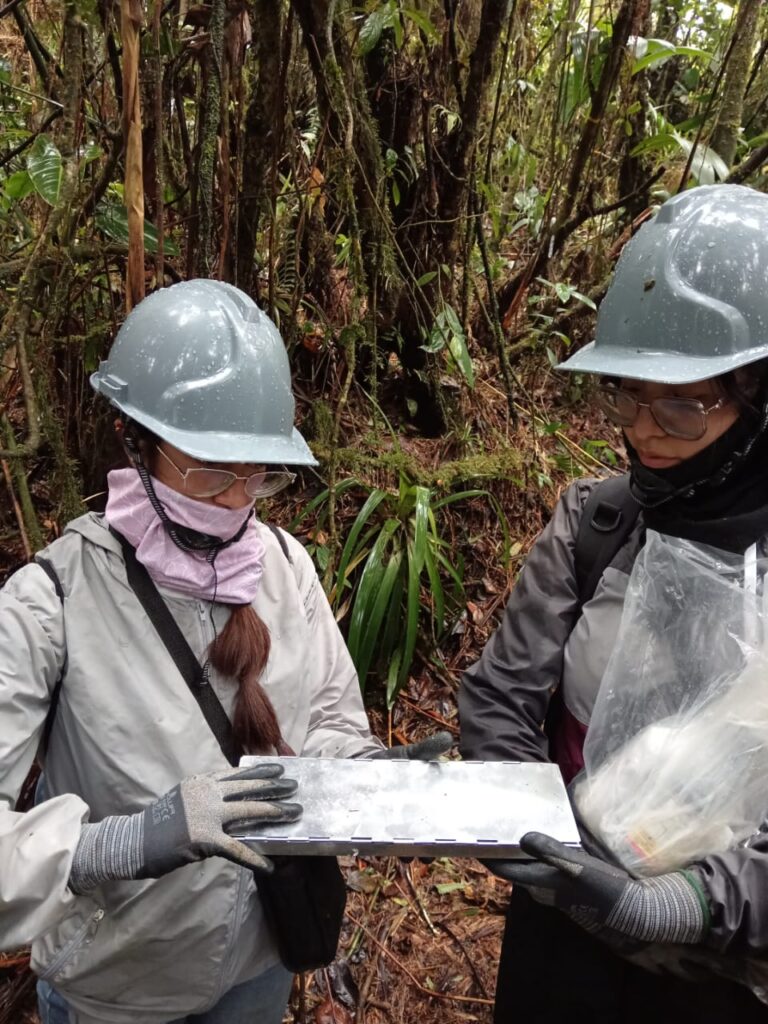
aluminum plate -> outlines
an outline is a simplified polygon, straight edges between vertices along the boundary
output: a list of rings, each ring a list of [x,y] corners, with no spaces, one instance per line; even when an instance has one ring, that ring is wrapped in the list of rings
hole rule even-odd
[[[246,757],[240,761],[242,766],[276,761],[284,765],[286,776],[299,782],[295,800],[305,808],[299,821],[235,834],[264,853],[351,854],[504,858],[522,857],[518,839],[529,830],[544,832],[569,845],[579,845],[578,831],[558,766],[545,763],[380,760],[360,759]]]

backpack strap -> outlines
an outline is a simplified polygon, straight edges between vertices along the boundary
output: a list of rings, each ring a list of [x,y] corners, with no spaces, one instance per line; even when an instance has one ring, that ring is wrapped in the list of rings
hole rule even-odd
[[[585,504],[579,526],[574,549],[575,572],[580,605],[587,603],[593,596],[602,575],[625,543],[635,525],[641,508],[631,493],[629,472],[620,476],[602,480],[594,486]]]
[[[290,554],[287,542],[283,531],[279,528],[271,524],[265,524],[277,540],[286,559],[292,566],[293,560]]]
[[[135,550],[128,540],[111,526],[110,531],[119,542],[123,551],[127,580],[197,703],[223,754],[233,766],[237,765],[242,752],[236,741],[231,723],[209,681],[204,667],[197,658],[146,569],[137,559]]]

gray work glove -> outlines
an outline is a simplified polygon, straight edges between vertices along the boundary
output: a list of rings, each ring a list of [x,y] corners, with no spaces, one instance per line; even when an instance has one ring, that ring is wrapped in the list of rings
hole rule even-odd
[[[609,864],[581,850],[570,848],[544,834],[532,832],[521,837],[520,848],[537,862],[486,860],[486,866],[500,877],[526,888],[536,900],[557,907],[588,931],[649,942],[674,943],[697,943],[703,940],[709,927],[710,911],[704,884],[694,871],[681,871],[638,880],[619,867]]]
[[[441,731],[416,743],[398,746],[382,750],[365,756],[371,759],[403,759],[423,761],[431,761],[438,760],[440,756],[448,752],[453,744],[453,737],[446,731]]]
[[[227,833],[229,829],[297,820],[301,813],[301,806],[284,801],[296,792],[297,784],[294,780],[282,778],[283,766],[266,763],[240,770],[234,768],[188,777],[144,810],[132,815],[108,817],[97,823],[83,825],[73,860],[69,884],[73,892],[84,893],[106,880],[158,878],[183,865],[213,856],[219,856],[256,871],[268,873],[273,869],[270,861]]]

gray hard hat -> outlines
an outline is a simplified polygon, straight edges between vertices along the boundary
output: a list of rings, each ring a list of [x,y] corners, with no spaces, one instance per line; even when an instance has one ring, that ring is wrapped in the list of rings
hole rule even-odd
[[[768,356],[768,196],[742,185],[718,185],[694,188],[670,198],[625,247],[598,315],[595,340],[560,365],[558,369],[667,383],[691,383],[714,377]]]
[[[90,378],[92,387],[126,415],[190,456],[205,461],[303,465],[318,464],[293,423],[295,410],[287,352],[276,326],[245,293],[224,282],[192,279],[155,292],[136,306],[119,330],[108,357]]]

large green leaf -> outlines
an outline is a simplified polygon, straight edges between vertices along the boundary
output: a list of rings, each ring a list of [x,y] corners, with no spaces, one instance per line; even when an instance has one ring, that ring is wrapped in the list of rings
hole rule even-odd
[[[300,524],[318,508],[328,501],[330,489],[325,488],[302,508],[298,514],[291,520],[287,527],[289,532],[294,532]],[[346,478],[335,485],[335,492],[337,496],[354,487],[366,487],[356,478]]]
[[[403,557],[403,550],[394,550],[382,577],[365,625],[363,637],[358,650],[356,666],[360,680],[366,680],[377,646],[379,647],[379,655],[386,654],[381,648],[381,626],[389,607],[393,593],[399,606],[401,590],[395,586],[399,575]]]
[[[666,40],[650,38],[646,40],[637,39],[636,45],[639,51],[641,42],[645,43],[645,51],[636,57],[632,67],[632,75],[636,74],[648,68],[659,64],[675,56],[685,56],[707,60],[711,60],[711,54],[698,48],[684,45],[676,45]]]
[[[365,55],[376,47],[383,31],[393,26],[393,5],[388,2],[368,15],[361,29],[358,40],[360,54]]]
[[[433,605],[433,624],[437,625],[434,631],[434,639],[439,638],[445,627],[445,601],[443,588],[436,562],[435,555],[431,545],[428,544],[425,562],[430,583],[430,588]]]
[[[356,552],[356,546],[361,532],[382,501],[387,497],[386,491],[375,489],[369,495],[357,516],[344,545],[336,574],[337,581],[336,592],[336,604],[341,598],[344,591],[344,583],[350,561]]]
[[[431,494],[429,488],[422,486],[416,486],[415,491],[414,522],[413,555],[416,572],[420,577],[426,558],[426,551],[428,543],[428,526]]]
[[[41,135],[35,141],[26,159],[26,167],[35,190],[49,205],[54,206],[58,202],[63,176],[63,169],[61,153],[47,135]]]
[[[386,521],[369,554],[359,580],[351,615],[347,640],[350,654],[357,667],[359,650],[362,643],[369,612],[375,602],[379,587],[384,574],[383,557],[392,537],[401,525],[395,518]],[[366,680],[360,678],[360,683],[363,688]]]
[[[22,200],[35,190],[33,182],[28,171],[24,170],[20,170],[10,175],[3,184],[3,190],[10,199],[18,200]]]
[[[709,147],[700,143],[696,146],[689,140],[681,136],[677,136],[678,144],[688,158],[693,151],[691,162],[690,171],[700,185],[711,185],[728,177],[729,167],[716,151]]]
[[[466,337],[461,324],[452,307],[447,303],[436,318],[428,344],[424,346],[427,351],[433,352],[439,349],[441,344],[446,344],[453,360],[465,379],[469,387],[473,388],[475,383],[473,364],[468,350]]]
[[[420,607],[420,572],[417,568],[417,563],[413,543],[409,541],[408,548],[405,637],[397,680],[397,689],[392,696],[392,700],[407,680],[413,659],[418,633],[418,627]]]
[[[129,241],[128,216],[126,207],[122,204],[111,201],[107,201],[99,205],[95,217],[95,226],[109,238],[127,245]],[[158,249],[158,236],[156,227],[150,221],[144,220],[144,248],[149,253],[156,253]],[[178,256],[179,252],[178,246],[169,238],[164,236],[164,254]]]

